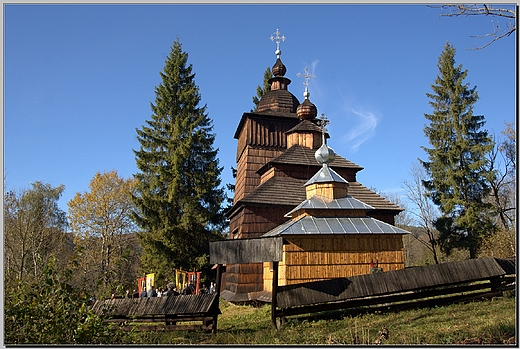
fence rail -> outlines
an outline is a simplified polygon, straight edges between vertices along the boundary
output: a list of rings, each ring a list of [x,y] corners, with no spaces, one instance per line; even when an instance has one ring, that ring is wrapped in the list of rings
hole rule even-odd
[[[483,258],[421,267],[415,267],[394,271],[384,272],[345,278],[283,286],[278,286],[275,302],[276,306],[273,310],[272,319],[273,325],[278,327],[282,324],[284,317],[339,309],[352,309],[361,307],[396,308],[406,308],[418,306],[438,305],[481,297],[498,296],[505,290],[515,289],[516,283],[516,267],[514,259]]]

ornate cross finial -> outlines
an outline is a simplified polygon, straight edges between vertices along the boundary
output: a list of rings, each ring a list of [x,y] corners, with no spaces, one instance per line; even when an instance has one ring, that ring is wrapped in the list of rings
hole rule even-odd
[[[275,52],[277,58],[280,58],[281,53],[280,46],[280,42],[283,42],[286,38],[283,34],[280,38],[280,34],[281,34],[278,29],[277,29],[275,33],[274,33],[276,36],[271,35],[270,39],[271,41],[275,41],[277,45],[277,48]]]
[[[317,78],[314,75],[309,73],[308,67],[305,67],[304,69],[305,73],[303,74],[299,73],[295,74],[299,77],[303,76],[304,78],[304,84],[305,88],[304,97],[307,100],[310,95],[310,93],[308,91],[309,79],[312,78]]]
[[[322,134],[322,139],[324,145],[325,143],[325,137],[326,127],[329,123],[330,122],[326,117],[324,113],[323,112],[320,116],[318,122],[317,120],[317,125],[321,128]]]

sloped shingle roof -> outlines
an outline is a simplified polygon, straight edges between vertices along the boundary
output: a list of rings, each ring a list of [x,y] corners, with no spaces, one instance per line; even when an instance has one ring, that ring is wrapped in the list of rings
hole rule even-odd
[[[279,156],[270,161],[261,167],[256,173],[262,173],[268,168],[275,164],[285,164],[307,166],[315,167],[317,172],[321,165],[316,161],[315,154],[316,150],[297,145],[294,145]],[[364,168],[336,154],[335,160],[328,165],[332,168],[352,168],[358,171],[362,170]]]
[[[304,185],[306,180],[295,179],[291,177],[276,177],[276,175],[254,189],[251,193],[240,200],[237,204],[244,203],[290,206],[295,207],[303,202],[306,198],[306,193]],[[387,210],[402,211],[402,209],[364,186],[358,182],[349,182],[348,195],[378,210]]]

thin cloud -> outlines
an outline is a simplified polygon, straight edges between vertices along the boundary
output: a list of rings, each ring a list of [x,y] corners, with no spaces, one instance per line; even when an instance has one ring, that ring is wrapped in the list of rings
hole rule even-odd
[[[354,115],[355,122],[349,122],[349,132],[342,137],[342,139],[349,147],[352,152],[357,152],[361,145],[375,135],[375,131],[380,119],[377,115],[369,111],[361,110],[356,110],[351,108],[349,114]]]

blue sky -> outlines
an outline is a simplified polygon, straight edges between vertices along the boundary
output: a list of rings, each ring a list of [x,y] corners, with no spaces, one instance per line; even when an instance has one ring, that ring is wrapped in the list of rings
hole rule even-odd
[[[438,72],[437,61],[447,40],[456,48],[456,62],[468,70],[467,84],[477,87],[480,99],[475,106],[475,113],[486,116],[486,130],[499,137],[505,122],[514,122],[516,113],[516,33],[482,50],[468,50],[488,42],[471,36],[489,34],[496,24],[505,29],[508,20],[485,17],[440,17],[442,10],[428,7],[424,4],[378,5],[219,5],[195,4],[119,5],[54,5],[4,4],[4,176],[7,189],[29,188],[32,182],[39,181],[67,187],[59,204],[64,211],[75,193],[87,191],[89,182],[97,172],[116,170],[120,176],[130,177],[137,172],[133,150],[139,148],[135,133],[151,116],[150,104],[155,98],[154,88],[161,82],[159,75],[175,38],[179,39],[193,66],[202,99],[213,122],[224,184],[233,182],[230,166],[235,166],[236,142],[233,136],[242,114],[253,109],[252,98],[266,68],[274,65],[276,44],[268,38],[278,29],[287,39],[281,43],[282,59],[287,68],[286,76],[292,80],[289,89],[302,102],[304,89],[303,79],[295,76],[306,68],[317,77],[309,82],[310,100],[330,119],[328,144],[340,155],[364,167],[358,175],[358,182],[385,192],[399,192],[416,158],[427,159],[421,146],[429,146],[422,130],[426,122],[423,114],[432,112],[427,96]]]

